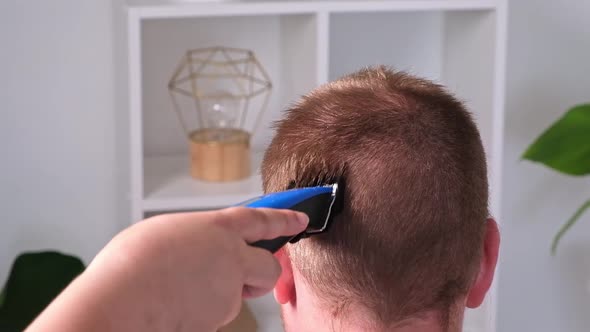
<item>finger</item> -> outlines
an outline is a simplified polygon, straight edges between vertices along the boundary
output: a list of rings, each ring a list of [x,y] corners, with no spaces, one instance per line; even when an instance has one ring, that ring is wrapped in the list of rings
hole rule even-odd
[[[309,221],[307,215],[303,213],[290,210],[286,210],[266,208],[256,208],[234,207],[223,210],[223,214],[218,218],[218,222],[223,225],[230,228],[239,234],[245,240],[249,243],[264,239],[272,239],[281,236],[294,235],[304,231]]]
[[[281,273],[281,266],[275,257],[270,252],[258,248],[248,247],[248,249],[243,252],[244,274],[244,280],[243,297],[248,298],[261,296],[271,291],[274,287]]]
[[[262,289],[248,286],[244,286],[242,294],[242,298],[244,299],[248,299],[260,297],[265,295],[270,292],[270,290]]]

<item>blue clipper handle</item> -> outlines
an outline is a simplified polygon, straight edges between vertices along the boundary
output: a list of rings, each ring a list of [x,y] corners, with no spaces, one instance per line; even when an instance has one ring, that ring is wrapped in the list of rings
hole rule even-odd
[[[310,219],[308,229],[316,227],[318,223],[323,225],[328,215],[333,197],[333,186],[319,186],[317,187],[311,187],[295,189],[268,194],[249,200],[238,205],[254,208],[266,208],[289,209],[306,213]],[[261,240],[250,244],[253,246],[269,250],[273,254],[290,241],[303,234],[302,233],[290,236],[284,236],[268,240]]]

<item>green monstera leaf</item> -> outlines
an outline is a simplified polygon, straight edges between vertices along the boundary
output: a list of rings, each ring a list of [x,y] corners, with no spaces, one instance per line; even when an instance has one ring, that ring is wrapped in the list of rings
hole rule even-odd
[[[560,172],[570,175],[579,176],[590,174],[590,104],[582,104],[572,108],[561,118],[550,127],[532,144],[528,148],[523,155],[523,159],[541,163]],[[579,219],[590,206],[590,200],[588,200],[571,216],[554,237],[551,250],[554,255],[558,245],[563,236]]]
[[[25,253],[18,256],[14,262],[9,276],[4,288],[1,293],[0,304],[0,331],[12,332],[23,331],[43,309],[77,276],[85,269],[83,262],[78,258],[56,252],[38,252],[36,253]]]

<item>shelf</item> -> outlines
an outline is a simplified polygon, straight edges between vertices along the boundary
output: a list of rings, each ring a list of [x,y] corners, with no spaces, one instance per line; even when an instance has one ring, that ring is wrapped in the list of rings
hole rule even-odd
[[[130,221],[142,220],[145,215],[184,210],[204,210],[228,206],[262,194],[262,186],[259,171],[261,154],[255,154],[253,165],[254,175],[242,181],[227,183],[207,183],[190,178],[187,141],[173,112],[166,85],[174,68],[187,49],[215,46],[228,46],[253,50],[273,82],[273,89],[267,110],[260,123],[261,130],[252,136],[251,147],[255,152],[265,150],[272,137],[271,123],[283,117],[282,110],[318,85],[369,65],[384,64],[442,83],[467,105],[478,124],[488,159],[491,191],[490,206],[493,215],[500,218],[500,198],[506,30],[506,0],[418,0],[346,1],[234,0],[203,2],[164,0],[120,0],[124,7],[118,12],[121,17],[120,52],[122,96],[119,108],[128,117],[122,117],[121,128],[126,128],[123,137],[128,134],[128,144],[123,144],[121,163],[128,163],[130,183]],[[465,331],[495,332],[496,286],[492,290],[483,307],[466,313]],[[248,302],[259,324],[259,332],[282,331],[280,313],[271,296]]]
[[[192,2],[153,0],[128,0],[128,6],[132,14],[141,19],[176,18],[188,17],[211,16],[256,15],[267,15],[300,14],[323,12],[341,13],[348,12],[404,11],[445,10],[487,10],[496,8],[497,1],[491,0],[405,0],[383,1],[260,1],[254,2],[244,1]]]
[[[262,194],[262,182],[258,173],[262,154],[253,154],[252,168],[255,174],[245,180],[225,183],[214,183],[195,180],[189,175],[189,162],[188,155],[156,157],[145,157],[145,193],[142,206],[144,212],[157,212],[187,210],[200,210],[224,207],[244,201],[248,199]]]

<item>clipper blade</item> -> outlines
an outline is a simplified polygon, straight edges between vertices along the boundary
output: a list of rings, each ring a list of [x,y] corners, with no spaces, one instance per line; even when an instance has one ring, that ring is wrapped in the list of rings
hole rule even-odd
[[[342,211],[344,194],[344,181],[340,180],[339,181],[330,185],[325,185],[332,187],[332,191],[330,195],[310,201],[303,202],[302,206],[298,206],[294,209],[305,213],[310,217],[310,222],[307,228],[304,232],[293,238],[290,242],[295,243],[303,238],[324,233],[328,231],[333,222],[334,217]]]

